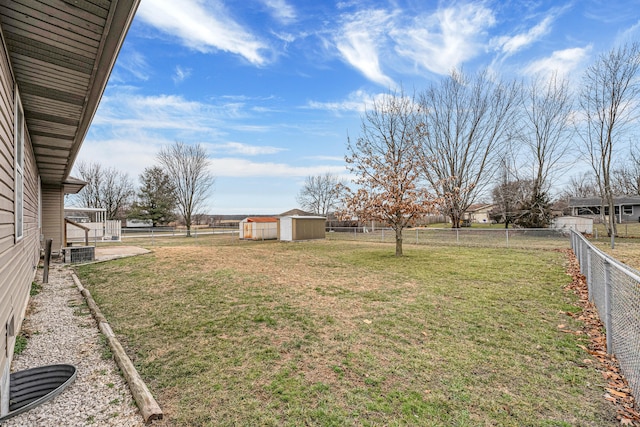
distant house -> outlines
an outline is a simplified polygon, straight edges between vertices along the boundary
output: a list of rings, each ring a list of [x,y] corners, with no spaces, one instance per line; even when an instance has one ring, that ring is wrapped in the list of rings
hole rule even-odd
[[[489,212],[497,205],[493,204],[479,203],[481,204],[474,204],[470,205],[466,212],[466,219],[467,219],[474,223],[490,223]]]
[[[273,217],[248,217],[241,221],[239,227],[239,238],[249,240],[273,240],[278,238],[278,219]]]
[[[0,417],[9,412],[10,367],[17,335],[24,319],[31,286],[40,257],[41,239],[53,239],[53,250],[60,250],[64,237],[64,195],[80,191],[85,183],[69,176],[73,165],[96,110],[126,33],[140,0],[62,1],[30,1],[0,1],[0,326]]]
[[[616,222],[620,223],[627,222],[635,222],[640,221],[640,196],[630,196],[628,197],[615,197],[614,202]],[[597,218],[601,216],[601,210],[602,200],[598,197],[592,197],[588,198],[569,198],[569,207],[573,216],[584,216],[593,218]],[[605,205],[604,215],[609,216],[609,207]]]

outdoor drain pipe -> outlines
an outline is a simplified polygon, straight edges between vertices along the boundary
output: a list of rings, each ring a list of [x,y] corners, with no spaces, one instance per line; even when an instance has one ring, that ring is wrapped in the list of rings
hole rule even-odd
[[[163,413],[161,409],[137,371],[130,359],[114,334],[110,326],[93,299],[89,291],[82,284],[74,272],[71,275],[74,282],[84,297],[90,310],[98,324],[100,330],[107,339],[109,346],[113,352],[114,358],[125,378],[144,420],[147,424],[154,420],[163,418]]]

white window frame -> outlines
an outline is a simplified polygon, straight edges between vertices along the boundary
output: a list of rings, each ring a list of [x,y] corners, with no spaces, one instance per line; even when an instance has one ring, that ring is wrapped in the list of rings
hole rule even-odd
[[[633,215],[633,205],[623,205],[623,214],[626,215]]]
[[[14,129],[14,136],[15,154],[14,161],[15,165],[14,200],[15,234],[15,240],[16,242],[22,239],[24,235],[24,144],[25,137],[24,132],[25,125],[23,108],[20,99],[19,93],[17,87],[15,89],[15,106]]]

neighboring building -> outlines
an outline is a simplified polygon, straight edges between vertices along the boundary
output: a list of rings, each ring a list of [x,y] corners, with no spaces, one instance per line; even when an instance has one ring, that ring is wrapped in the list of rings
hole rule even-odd
[[[593,234],[593,219],[587,217],[565,216],[561,216],[553,219],[552,222],[551,227],[555,229],[570,229],[582,233],[589,234]]]
[[[149,219],[126,219],[125,223],[127,228],[153,228],[153,220]]]
[[[489,216],[489,212],[497,205],[491,204],[482,203],[478,204],[473,204],[469,206],[465,213],[467,219],[474,223],[490,223],[491,221]]]
[[[290,216],[284,216],[280,218],[279,240],[284,241],[294,241],[320,239],[325,239],[325,230],[326,218],[319,216],[304,216],[292,215]]]
[[[69,176],[78,152],[94,115],[119,50],[140,0],[103,0],[99,2],[25,1],[0,0],[0,323],[3,329],[0,337],[0,416],[7,414],[9,407],[9,373],[16,337],[24,318],[30,290],[40,257],[41,239],[53,239],[53,248],[59,252],[63,239],[63,216],[64,194],[79,192],[85,183]]]
[[[248,217],[241,221],[239,227],[239,239],[256,240],[274,240],[278,238],[278,219],[273,217]]]
[[[297,209],[292,209],[288,211],[284,212],[277,216],[280,216],[278,217],[293,216],[316,216],[316,214],[299,209],[295,208]]]
[[[615,197],[614,202],[616,222],[620,223],[627,222],[636,222],[640,221],[640,196],[631,196],[629,197]],[[584,216],[594,218],[601,218],[601,208],[602,200],[598,197],[593,197],[589,198],[569,198],[569,206],[572,216]],[[605,206],[604,216],[609,216],[609,207]]]

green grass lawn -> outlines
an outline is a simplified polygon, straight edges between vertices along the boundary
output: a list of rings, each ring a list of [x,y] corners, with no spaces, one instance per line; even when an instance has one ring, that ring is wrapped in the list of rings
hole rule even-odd
[[[565,255],[559,252],[477,248],[406,246],[405,257],[395,259],[391,245],[336,241],[322,241],[301,243],[206,241],[184,239],[153,246],[153,254],[77,268],[84,284],[89,288],[167,415],[163,425],[191,426],[250,425],[394,426],[399,425],[449,426],[615,426],[615,409],[602,399],[604,380],[579,345],[588,345],[584,336],[562,332],[581,329],[566,312],[576,312],[575,296],[564,290],[570,278],[564,273]]]

